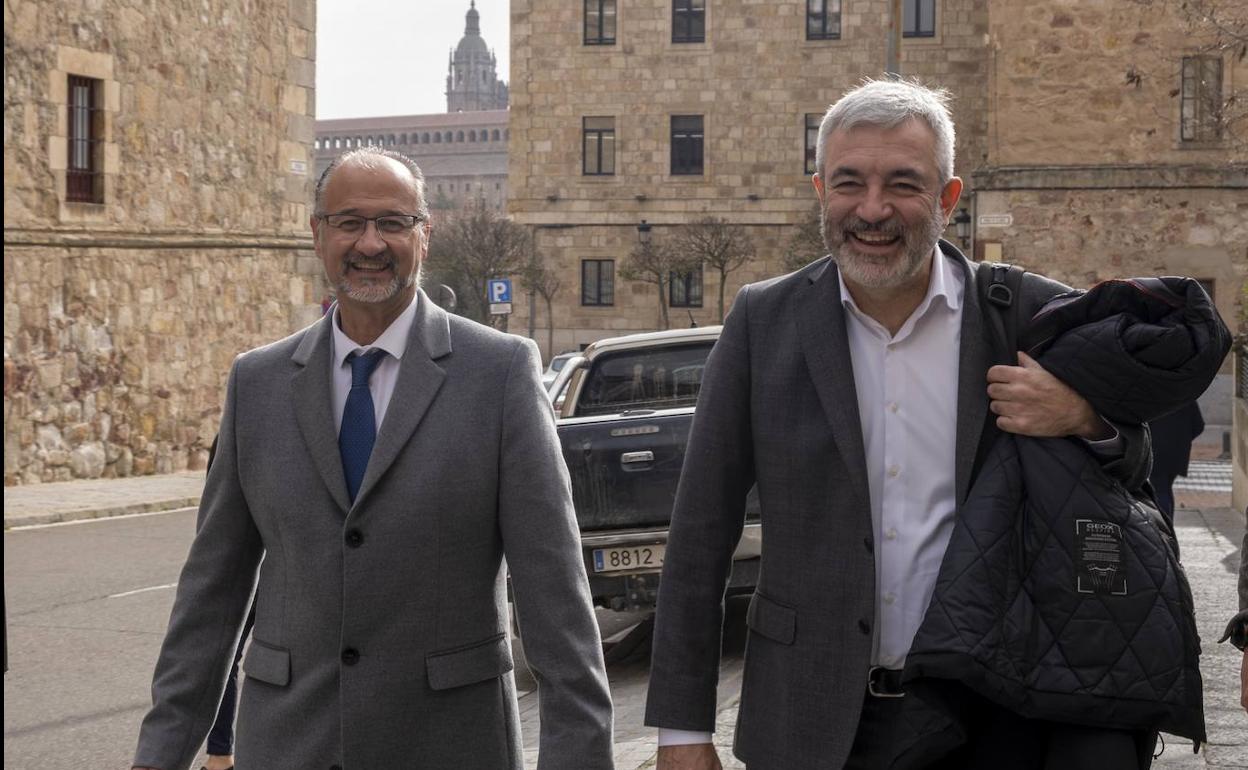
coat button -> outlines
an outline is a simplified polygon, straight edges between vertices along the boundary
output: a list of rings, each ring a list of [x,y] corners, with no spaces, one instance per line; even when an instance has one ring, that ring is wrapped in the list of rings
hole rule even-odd
[[[364,540],[364,537],[361,531],[357,529],[350,529],[345,536],[345,541],[348,546],[353,548],[357,548],[361,546]]]
[[[858,623],[858,627],[861,632],[866,635],[871,633],[871,624],[865,619],[859,619]]]
[[[359,661],[360,655],[356,649],[348,647],[343,650],[341,656],[342,661],[347,665],[354,665]]]

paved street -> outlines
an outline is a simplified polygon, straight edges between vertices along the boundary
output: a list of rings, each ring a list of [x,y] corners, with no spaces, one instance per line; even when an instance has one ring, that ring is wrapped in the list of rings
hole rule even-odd
[[[137,515],[5,532],[5,586],[7,591],[11,670],[5,677],[4,767],[33,770],[127,767],[138,722],[147,705],[150,676],[173,596],[173,587],[192,534],[195,513],[187,508],[173,513]],[[1198,604],[1210,743],[1200,755],[1192,755],[1190,745],[1171,736],[1156,768],[1248,767],[1248,720],[1238,705],[1239,652],[1214,643],[1236,603],[1234,573],[1243,526],[1242,516],[1226,508],[1188,509],[1180,511],[1177,521],[1183,556]],[[618,767],[626,769],[653,767],[654,733],[642,725],[647,649],[644,637],[630,655],[608,665],[617,706],[616,749]],[[729,751],[741,672],[744,603],[733,603],[720,694],[721,710],[716,738],[727,768],[740,768]],[[535,767],[538,726],[535,694],[521,698],[527,759]],[[602,612],[604,637],[620,638],[629,625],[641,618]],[[152,496],[179,494],[183,480],[156,481]],[[144,503],[135,488],[123,495],[136,507]],[[521,690],[532,690],[531,680],[521,670],[517,678]],[[60,515],[47,504],[49,511],[27,510],[33,517]],[[82,496],[110,494],[97,489],[74,493]],[[6,521],[10,521],[10,491],[6,489]]]

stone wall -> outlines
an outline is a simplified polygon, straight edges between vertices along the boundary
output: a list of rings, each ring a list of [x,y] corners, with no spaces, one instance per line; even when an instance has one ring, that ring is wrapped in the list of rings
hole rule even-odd
[[[14,0],[5,4],[4,392],[5,484],[151,473],[202,467],[219,418],[230,361],[239,352],[284,335],[318,316],[324,283],[307,234],[312,165],[315,10],[314,0],[215,0],[210,8],[184,0],[153,4],[136,0],[84,5],[70,0]],[[103,202],[78,203],[66,200],[67,79],[71,74],[97,80]]]

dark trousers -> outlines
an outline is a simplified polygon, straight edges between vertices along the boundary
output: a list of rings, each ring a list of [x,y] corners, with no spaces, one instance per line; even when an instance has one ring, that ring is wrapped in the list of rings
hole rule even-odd
[[[983,711],[972,723],[970,741],[951,755],[933,761],[928,767],[935,770],[1149,770],[1157,734],[1074,726],[1022,718],[1004,709],[992,708]],[[867,694],[846,770],[878,770],[889,767],[894,747],[892,731],[899,724],[903,699],[877,698]]]
[[[254,602],[245,622],[235,653],[231,669],[226,681],[222,698],[215,721],[207,737],[207,753],[216,756],[225,756],[233,754],[234,729],[237,701],[237,682],[240,660],[255,619]]]

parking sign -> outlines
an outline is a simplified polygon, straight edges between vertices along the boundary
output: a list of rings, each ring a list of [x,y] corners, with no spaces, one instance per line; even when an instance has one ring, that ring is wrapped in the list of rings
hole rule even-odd
[[[487,293],[490,303],[511,303],[511,279],[491,279],[487,281]]]

